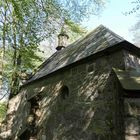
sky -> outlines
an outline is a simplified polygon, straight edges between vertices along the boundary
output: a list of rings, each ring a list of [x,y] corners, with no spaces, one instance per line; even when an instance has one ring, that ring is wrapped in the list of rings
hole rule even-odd
[[[116,33],[121,36],[125,39],[133,43],[133,36],[131,31],[130,33],[130,30],[134,24],[135,24],[137,20],[136,16],[140,10],[139,10],[135,13],[125,16],[124,13],[127,12],[131,11],[132,9],[138,5],[139,4],[133,3],[131,3],[138,0],[109,0],[105,6],[105,7],[99,16],[93,16],[95,15],[90,16],[90,18],[83,21],[82,24],[83,26],[87,27],[88,30],[91,31],[95,28],[101,24],[107,27]]]

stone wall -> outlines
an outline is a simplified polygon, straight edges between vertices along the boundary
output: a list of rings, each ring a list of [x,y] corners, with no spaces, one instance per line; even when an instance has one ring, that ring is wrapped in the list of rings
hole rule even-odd
[[[124,100],[125,110],[125,116],[124,120],[125,124],[125,140],[140,140],[140,98],[131,98],[131,95],[136,94],[140,94],[137,92],[138,93],[134,93],[137,91],[131,91],[131,92],[130,94],[129,92],[130,97],[129,98],[125,98]],[[126,51],[124,51],[125,57],[125,69],[127,70],[131,70],[132,69],[137,71],[135,72],[140,72],[140,57],[130,52]],[[127,94],[127,91],[126,92]]]
[[[126,135],[125,139],[128,140],[140,140],[140,98],[125,98],[125,131]]]
[[[122,111],[122,107],[119,107],[122,103],[120,99],[122,92],[120,86],[117,81],[115,76],[112,72],[112,67],[116,67],[124,70],[124,57],[123,52],[116,52],[116,53],[99,58],[90,60],[86,63],[80,64],[62,72],[55,74],[52,76],[34,83],[30,84],[23,88],[19,94],[18,104],[14,104],[14,111],[11,111],[12,105],[9,106],[9,112],[7,115],[8,117],[11,112],[13,112],[11,122],[6,122],[11,124],[6,131],[10,130],[12,133],[8,136],[14,140],[19,138],[22,139],[21,133],[25,131],[27,135],[27,133],[34,136],[38,140],[94,140],[92,139],[101,140],[111,140],[117,138],[117,140],[122,140],[123,138],[122,130],[123,128],[121,121],[122,119],[120,113]],[[28,117],[32,115],[34,117],[33,121],[35,125],[33,129],[28,121]],[[62,96],[62,89],[65,85],[68,89],[68,94]],[[34,135],[35,132],[38,135]],[[16,120],[15,122],[12,120]]]
[[[125,62],[125,69],[127,70],[132,69],[136,69],[139,73],[140,71],[140,57],[136,55],[135,54],[128,51],[124,50],[124,52],[125,58],[124,56],[125,60],[124,58]]]
[[[11,99],[9,102],[6,118],[6,120],[4,121],[2,126],[0,130],[1,131],[0,135],[0,139],[8,140],[11,139],[16,139],[16,135],[17,135],[23,132],[27,126],[27,122],[26,121],[31,108],[30,109],[30,105],[27,101],[25,97],[25,91],[24,89],[21,93]]]

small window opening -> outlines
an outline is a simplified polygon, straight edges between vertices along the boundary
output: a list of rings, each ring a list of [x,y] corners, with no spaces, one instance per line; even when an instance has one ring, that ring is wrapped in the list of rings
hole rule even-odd
[[[63,100],[64,98],[64,100],[68,98],[69,94],[69,90],[67,86],[63,86],[61,89],[60,95]]]

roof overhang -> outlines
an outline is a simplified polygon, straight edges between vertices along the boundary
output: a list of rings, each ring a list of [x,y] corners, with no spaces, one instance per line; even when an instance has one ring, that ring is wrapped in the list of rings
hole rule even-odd
[[[122,70],[114,68],[113,69],[124,91],[123,96],[127,98],[140,98],[140,71],[132,69],[130,70]]]
[[[140,71],[132,69],[130,70],[122,70],[114,68],[113,69],[115,73],[123,88],[123,89],[131,91],[140,91]]]

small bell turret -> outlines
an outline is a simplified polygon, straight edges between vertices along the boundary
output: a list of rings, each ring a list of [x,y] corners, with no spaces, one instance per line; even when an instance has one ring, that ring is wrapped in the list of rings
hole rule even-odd
[[[67,46],[69,37],[66,32],[65,30],[64,32],[64,28],[62,28],[60,34],[58,36],[58,47],[57,45],[56,50],[58,50],[58,51],[63,49]]]

